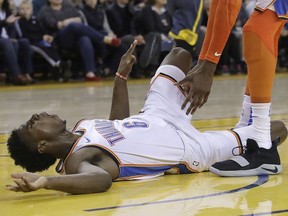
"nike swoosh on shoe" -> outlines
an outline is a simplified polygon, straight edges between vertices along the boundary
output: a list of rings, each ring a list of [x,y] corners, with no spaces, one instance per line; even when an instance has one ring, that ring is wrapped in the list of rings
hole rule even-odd
[[[262,169],[267,171],[270,172],[274,173],[278,173],[278,169],[275,165],[274,168],[275,169],[263,168],[262,166]]]

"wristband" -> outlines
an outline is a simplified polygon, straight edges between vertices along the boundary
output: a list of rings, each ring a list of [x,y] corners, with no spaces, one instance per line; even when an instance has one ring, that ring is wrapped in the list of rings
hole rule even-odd
[[[116,76],[117,76],[122,79],[125,80],[127,80],[127,77],[124,76],[117,72],[116,71]]]

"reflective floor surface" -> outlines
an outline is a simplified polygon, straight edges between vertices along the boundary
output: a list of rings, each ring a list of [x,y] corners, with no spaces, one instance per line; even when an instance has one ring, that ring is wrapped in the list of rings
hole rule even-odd
[[[145,181],[131,181],[114,183],[108,192],[98,194],[82,195],[71,195],[60,192],[42,190],[31,193],[17,193],[6,191],[5,184],[12,182],[9,176],[13,172],[22,171],[20,167],[15,167],[6,150],[6,141],[10,131],[28,119],[34,113],[45,111],[49,113],[57,113],[61,118],[66,119],[68,128],[72,128],[77,121],[82,118],[108,118],[111,103],[112,80],[95,83],[43,84],[24,87],[12,87],[0,86],[0,175],[0,216],[62,216],[119,215],[148,216],[217,215],[288,215],[288,143],[287,139],[279,148],[284,172],[276,176],[263,176],[236,178],[224,178],[218,177],[208,172],[196,174],[165,176]],[[231,76],[227,77],[215,77],[212,90],[209,100],[206,105],[193,116],[194,120],[193,124],[200,130],[217,130],[230,128],[234,126],[240,113],[245,82],[245,76]],[[288,127],[288,74],[277,74],[274,86],[272,112],[272,119],[281,119]],[[148,86],[150,80],[129,80],[131,114],[135,114],[142,106]],[[42,173],[46,175],[54,175],[54,168]]]

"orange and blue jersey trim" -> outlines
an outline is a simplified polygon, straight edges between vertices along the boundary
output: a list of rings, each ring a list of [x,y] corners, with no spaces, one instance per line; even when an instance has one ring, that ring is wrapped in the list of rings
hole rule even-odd
[[[237,132],[233,131],[233,129],[229,130],[228,131],[230,132],[234,135],[237,141],[239,150],[239,154],[245,153],[244,152],[243,145],[241,141],[240,137]]]
[[[73,152],[73,151],[77,145],[81,138],[80,136],[78,140],[76,140],[76,141],[73,145],[69,152],[64,160],[60,160],[57,165],[55,169],[57,173],[63,174],[64,172],[65,174],[65,164],[67,160]],[[85,133],[85,132],[84,128],[83,130],[79,130],[79,132],[81,132]],[[78,125],[84,120],[82,120],[78,122],[77,125]],[[74,131],[77,127],[76,127],[72,130]]]
[[[175,165],[158,165],[152,164],[154,165],[146,164],[122,164],[120,165],[119,166],[119,174],[117,180],[125,180],[138,178],[146,176],[153,176],[159,174],[161,174],[170,169]]]
[[[265,10],[270,6],[273,4],[275,8],[275,12],[276,12],[278,17],[280,18],[278,19],[288,19],[288,1],[286,0],[273,0],[275,1],[271,1],[271,2],[266,8],[256,7],[255,6],[255,10],[260,11],[261,11],[261,12]]]
[[[162,73],[160,72],[152,82],[149,87],[150,88],[158,77],[162,77],[167,79],[171,81],[173,83],[177,83],[177,80],[171,76],[167,75],[168,74]],[[178,88],[185,97],[186,95],[186,94],[184,90],[181,86],[177,86]]]
[[[176,174],[189,174],[198,172],[196,170],[192,170],[185,162],[181,162],[181,163],[173,165],[174,164],[162,164],[158,165],[152,164],[123,164],[119,165],[119,171],[120,171],[117,179],[115,180],[126,180],[144,177],[147,176],[155,176],[161,174],[168,173],[172,173],[168,171],[171,170],[176,170],[177,171],[173,173]]]

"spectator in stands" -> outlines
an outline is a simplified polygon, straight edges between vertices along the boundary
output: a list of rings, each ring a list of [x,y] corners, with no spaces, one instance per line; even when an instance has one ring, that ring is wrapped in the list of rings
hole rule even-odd
[[[19,85],[24,85],[35,82],[30,75],[32,72],[32,57],[31,59],[32,52],[31,52],[29,40],[22,38],[16,38],[15,23],[20,17],[12,13],[9,4],[8,0],[0,0],[0,51],[2,51],[2,54],[10,74],[9,79],[12,84]]]
[[[65,1],[71,4],[78,9],[79,9],[83,8],[84,4],[84,1],[83,3],[84,0],[67,0]]]
[[[139,15],[136,19],[136,25],[141,27],[138,33],[144,36],[146,43],[143,51],[140,57],[140,64],[142,67],[146,67],[150,64],[154,64],[157,68],[159,65],[159,63],[172,48],[174,46],[174,42],[168,35],[171,29],[172,25],[172,18],[170,14],[166,8],[167,0],[147,0],[146,5]],[[159,58],[162,52],[162,58]]]
[[[136,48],[136,56],[138,57],[145,44],[145,40],[142,34],[137,34],[135,23],[135,16],[139,10],[135,11],[133,5],[129,3],[129,0],[115,0],[107,7],[106,12],[107,18],[110,26],[115,35],[117,35],[126,46],[128,48],[133,41],[137,39],[138,45]],[[138,62],[136,62],[130,75],[133,78],[138,78],[140,75],[140,70]]]
[[[64,4],[62,0],[48,0],[48,5],[44,6],[39,13],[38,17],[40,21],[46,29],[54,38],[56,44],[60,50],[78,51],[84,64],[85,77],[86,81],[99,81],[100,77],[96,73],[96,68],[94,50],[93,43],[97,48],[97,45],[104,43],[113,46],[119,46],[121,42],[118,38],[109,37],[101,33],[90,27],[83,24],[81,18],[80,14],[76,8],[69,4]]]
[[[88,25],[100,32],[111,37],[117,37],[111,29],[109,24],[107,18],[105,11],[105,6],[101,4],[98,3],[98,0],[83,0],[84,5],[82,9],[87,21]],[[118,67],[118,65],[122,56],[128,48],[123,44],[119,44],[121,45],[117,47],[108,46],[104,44],[103,45],[103,46],[96,48],[102,50],[102,54],[100,57],[104,60],[103,64],[104,72],[107,75],[111,74],[115,74]]]
[[[167,4],[169,12],[172,16],[173,20],[173,25],[171,30],[169,34],[176,42],[176,46],[181,47],[185,49],[190,52],[194,60],[198,59],[198,58],[204,37],[205,32],[200,29],[203,7],[203,0],[180,0],[182,1],[176,0],[168,0]]]
[[[41,8],[47,4],[48,0],[32,0],[33,9],[33,13],[36,17],[37,16],[41,9]]]
[[[46,60],[52,67],[57,69],[58,74],[58,78],[63,78],[66,82],[69,78],[70,72],[70,63],[61,61],[60,55],[57,50],[53,45],[53,40],[54,40],[53,36],[46,34],[44,29],[40,23],[33,14],[33,8],[32,4],[30,0],[23,0],[19,6],[19,14],[21,18],[18,21],[20,29],[18,33],[23,37],[28,39],[30,41],[32,50],[37,53],[44,57]]]
[[[116,36],[112,29],[111,28],[107,19],[106,12],[106,5],[98,2],[100,1],[98,0],[83,0],[83,11],[89,25],[98,31],[99,31],[105,34],[106,35],[112,36]]]

